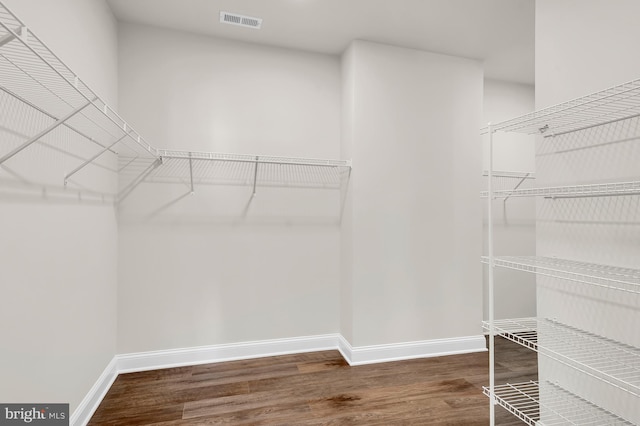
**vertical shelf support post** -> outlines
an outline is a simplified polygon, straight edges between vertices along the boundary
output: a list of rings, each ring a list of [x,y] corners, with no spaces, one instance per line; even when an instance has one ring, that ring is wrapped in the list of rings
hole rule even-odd
[[[490,414],[490,426],[495,426],[495,405],[497,402],[495,396],[495,378],[494,325],[494,263],[493,230],[493,134],[493,129],[491,123],[488,124],[489,143],[488,150],[488,195],[487,199],[488,243],[488,255],[489,261],[488,265],[489,303],[489,362]]]

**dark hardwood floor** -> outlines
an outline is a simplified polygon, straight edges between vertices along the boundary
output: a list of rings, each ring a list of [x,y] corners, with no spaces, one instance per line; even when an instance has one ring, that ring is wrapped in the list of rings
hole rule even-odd
[[[488,384],[488,353],[478,353],[349,367],[337,350],[168,369],[119,375],[91,420],[90,425],[368,425],[489,425],[489,400],[482,393],[482,386]],[[535,353],[503,339],[496,339],[496,383],[533,380],[537,379],[537,358]],[[497,406],[497,425],[523,425],[514,417]]]

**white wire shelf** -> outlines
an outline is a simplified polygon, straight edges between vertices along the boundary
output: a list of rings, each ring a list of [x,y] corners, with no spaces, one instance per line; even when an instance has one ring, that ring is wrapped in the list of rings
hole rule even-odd
[[[536,111],[508,120],[490,125],[493,131],[518,132],[528,134],[541,134],[547,136],[552,136],[598,126],[634,117],[640,115],[640,79],[625,83],[569,101]],[[489,130],[488,126],[481,129],[481,134],[487,134]]]
[[[89,165],[96,165],[98,158],[107,152],[118,156],[119,201],[131,193],[141,182],[185,183],[193,189],[195,184],[253,185],[255,194],[255,186],[277,186],[313,188],[337,188],[344,182],[351,169],[351,161],[179,151],[158,150],[149,144],[74,73],[19,19],[0,2],[0,166],[34,145],[43,144],[54,147],[75,160],[65,164],[64,185],[68,183],[74,175]],[[85,149],[85,144],[92,149]]]
[[[193,192],[198,185],[227,185],[252,186],[254,190],[258,187],[314,188],[325,189],[341,189],[348,179],[351,168],[350,161],[250,155],[213,153],[195,153],[176,151],[160,151],[161,164],[149,171],[154,162],[136,160],[127,165],[128,159],[122,159],[123,175],[129,175],[121,181],[125,184],[149,169],[143,182],[152,183],[163,183],[186,184]]]
[[[640,270],[636,269],[618,267],[546,257],[528,256],[502,256],[494,258],[494,266],[517,270],[579,283],[637,294],[640,294]],[[484,256],[480,259],[484,263],[489,263],[488,257]]]
[[[523,383],[507,384],[495,386],[493,395],[498,404],[527,424],[531,426],[579,425],[583,426],[626,425],[633,425],[633,424],[554,384],[547,382],[538,382],[532,381]],[[489,387],[483,387],[484,394],[491,397],[491,393]]]
[[[29,107],[31,116],[44,116],[48,120],[41,120],[42,126],[40,130],[45,131],[49,139],[56,137],[56,131],[51,126],[67,128],[84,137],[89,143],[114,152],[122,150],[134,155],[152,157],[156,156],[155,149],[151,146],[73,72],[18,18],[0,2],[0,88],[4,95],[12,98]],[[18,145],[8,152],[4,152],[0,159],[0,164],[17,154]],[[12,113],[3,109],[3,114]],[[23,120],[26,112],[21,111]]]
[[[632,394],[640,397],[640,349],[605,338],[549,319],[529,318],[516,319],[494,320],[494,332],[510,340],[600,380]],[[490,323],[486,320],[482,325],[486,331],[490,331]]]
[[[600,197],[611,196],[621,196],[640,195],[640,181],[632,181],[630,182],[621,182],[578,185],[549,187],[517,189],[500,189],[493,191],[494,198],[524,197],[542,197],[555,199],[560,198]],[[486,198],[488,195],[488,191],[481,191],[481,197]]]

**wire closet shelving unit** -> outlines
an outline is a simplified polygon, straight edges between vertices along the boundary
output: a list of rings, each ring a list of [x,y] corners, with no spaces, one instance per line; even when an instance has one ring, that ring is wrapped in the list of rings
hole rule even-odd
[[[84,82],[29,29],[26,25],[0,1],[0,128],[3,132],[0,147],[0,172],[11,168],[16,159],[38,146],[44,146],[65,154],[64,171],[60,177],[59,192],[68,193],[79,191],[118,203],[126,198],[143,182],[188,184],[193,194],[198,184],[237,185],[252,187],[254,196],[258,187],[264,186],[339,189],[347,182],[351,169],[351,161],[254,155],[161,150],[152,146]],[[98,167],[117,174],[119,185],[112,191],[94,191],[83,186],[81,176],[93,167]],[[117,156],[116,164],[100,163],[108,156]]]
[[[578,286],[593,286],[635,297],[640,296],[640,269],[634,269],[540,256],[495,256],[494,248],[493,200],[514,197],[541,197],[545,199],[626,196],[640,196],[640,181],[608,182],[580,185],[520,188],[518,184],[508,188],[496,187],[496,179],[507,177],[514,179],[528,177],[529,173],[494,171],[493,166],[494,136],[495,132],[513,132],[545,138],[552,138],[640,117],[640,79],[482,128],[480,133],[487,136],[489,143],[488,189],[480,193],[482,198],[487,198],[488,230],[488,254],[480,259],[488,266],[489,300],[489,319],[482,324],[489,337],[489,384],[483,391],[490,398],[491,425],[495,425],[495,405],[500,405],[525,423],[532,426],[547,425],[630,425],[634,423],[604,409],[585,398],[574,394],[554,383],[534,382],[495,385],[495,336],[501,336],[530,349],[572,370],[632,395],[640,407],[640,349],[549,318],[527,318],[495,320],[495,268],[512,269],[573,283]]]

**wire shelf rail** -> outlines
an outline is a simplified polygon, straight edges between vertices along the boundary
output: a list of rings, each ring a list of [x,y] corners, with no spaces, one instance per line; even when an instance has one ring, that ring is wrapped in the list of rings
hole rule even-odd
[[[518,117],[491,125],[491,131],[515,132],[529,134],[541,134],[547,136],[556,136],[562,134],[585,129],[639,116],[640,112],[640,78],[632,81],[625,83],[566,102],[535,111]],[[481,128],[481,135],[490,133],[489,127]]]
[[[625,425],[633,424],[566,390],[559,386],[548,382],[541,382],[532,381],[522,383],[495,385],[493,396],[498,404],[527,424],[531,426],[579,425],[584,426]],[[488,387],[483,387],[484,394],[491,397],[491,393]]]
[[[494,258],[494,266],[522,271],[550,277],[594,286],[637,294],[640,294],[640,270],[636,269],[618,267],[546,257],[530,256],[503,256]],[[482,263],[489,264],[489,258],[484,255],[481,259]]]
[[[193,192],[198,185],[229,185],[253,187],[254,196],[258,187],[314,188],[319,189],[341,189],[350,176],[351,162],[346,160],[317,159],[236,154],[159,150],[160,157],[157,162],[151,160],[130,158],[120,158],[121,168],[120,189],[123,197],[141,183],[184,184]],[[142,180],[136,178],[145,175]]]
[[[550,187],[515,189],[506,189],[508,190],[497,189],[493,191],[494,198],[527,197],[542,197],[555,199],[560,198],[599,197],[612,196],[621,196],[640,195],[640,181],[603,183],[592,184]],[[488,191],[481,191],[481,197],[485,199],[488,195]]]
[[[636,396],[640,396],[640,349],[635,347],[614,341],[549,319],[529,318],[516,319],[494,320],[494,332],[510,340],[566,365]],[[487,332],[491,326],[486,320],[482,326]]]

